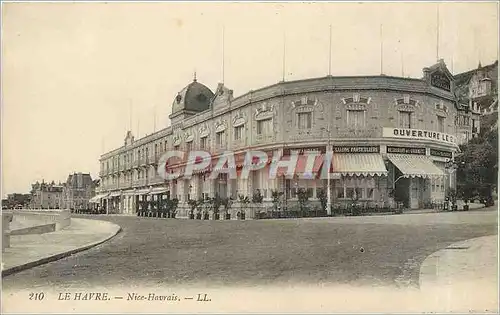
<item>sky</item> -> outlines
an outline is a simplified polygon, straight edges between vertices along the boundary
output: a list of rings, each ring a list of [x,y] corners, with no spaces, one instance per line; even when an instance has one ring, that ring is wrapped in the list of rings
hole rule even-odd
[[[234,91],[235,96],[281,81],[285,72],[285,81],[328,75],[331,25],[331,75],[390,75],[420,78],[424,67],[434,64],[438,57],[443,59],[454,74],[496,61],[498,57],[498,3],[439,3],[431,3],[144,3],[8,3],[2,2],[2,113],[2,196],[12,192],[28,193],[34,181],[65,181],[71,172],[86,172],[98,178],[100,154],[122,146],[127,129],[131,130],[137,139],[169,125],[171,105],[178,91],[191,82],[196,70],[198,81],[214,90],[220,81]]]

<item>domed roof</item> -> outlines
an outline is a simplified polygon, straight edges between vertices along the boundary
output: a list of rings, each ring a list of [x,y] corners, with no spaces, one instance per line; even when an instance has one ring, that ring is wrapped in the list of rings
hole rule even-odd
[[[206,110],[210,107],[210,103],[214,96],[214,94],[209,88],[202,84],[197,82],[196,77],[192,82],[179,92],[174,99],[172,106],[172,115],[183,110],[198,112]]]

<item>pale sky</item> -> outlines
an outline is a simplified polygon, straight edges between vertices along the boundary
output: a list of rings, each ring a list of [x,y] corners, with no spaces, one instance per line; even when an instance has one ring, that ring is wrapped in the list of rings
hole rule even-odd
[[[65,181],[70,172],[90,172],[93,178],[97,178],[99,167],[98,159],[102,153],[121,146],[127,130],[131,128],[136,138],[153,132],[156,111],[156,131],[168,125],[172,102],[178,91],[191,82],[195,69],[199,81],[213,90],[222,79],[222,28],[225,27],[225,85],[234,90],[235,96],[278,82],[282,79],[283,43],[285,38],[286,81],[327,75],[329,58],[329,25],[332,25],[332,75],[380,75],[380,24],[383,23],[383,72],[388,75],[405,76],[422,77],[422,68],[436,62],[437,4],[433,3],[219,3],[2,3],[2,196],[14,192],[27,193],[33,181]],[[439,57],[443,58],[452,72],[456,73],[494,62],[498,55],[498,3],[469,3],[440,3]]]

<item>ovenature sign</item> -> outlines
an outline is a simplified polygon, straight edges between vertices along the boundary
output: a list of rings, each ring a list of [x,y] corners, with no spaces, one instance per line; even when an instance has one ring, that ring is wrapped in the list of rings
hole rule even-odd
[[[333,153],[379,153],[380,151],[380,147],[378,146],[333,146]]]
[[[426,155],[426,149],[424,148],[401,147],[389,146],[387,146],[387,153],[396,154],[409,154],[422,155]]]
[[[437,142],[445,143],[450,144],[455,144],[456,142],[455,136],[443,133],[432,131],[415,129],[397,128],[383,128],[383,137],[398,138],[413,140],[417,139],[420,140],[431,140]]]

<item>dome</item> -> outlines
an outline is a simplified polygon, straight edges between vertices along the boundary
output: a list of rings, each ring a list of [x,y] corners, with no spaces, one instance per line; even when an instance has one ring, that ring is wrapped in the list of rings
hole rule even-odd
[[[205,110],[209,109],[211,101],[214,97],[214,93],[210,89],[204,85],[198,82],[195,78],[193,81],[178,93],[174,99],[172,106],[172,114],[174,114],[184,110],[188,111],[197,112],[201,112]]]

